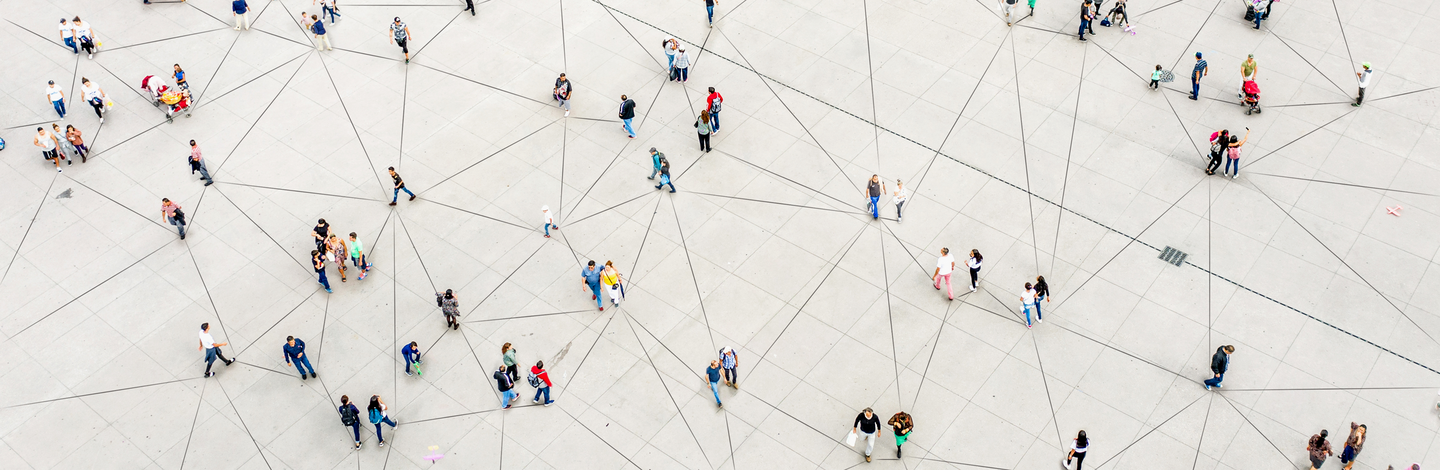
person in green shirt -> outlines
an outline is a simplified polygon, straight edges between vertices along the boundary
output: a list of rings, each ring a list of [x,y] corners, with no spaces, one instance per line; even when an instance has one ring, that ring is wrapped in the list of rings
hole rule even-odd
[[[1242,63],[1242,80],[1240,84],[1238,95],[1239,98],[1244,98],[1244,84],[1245,82],[1254,80],[1258,69],[1258,65],[1255,61],[1252,54],[1250,54],[1245,62]]]
[[[1151,79],[1150,88],[1158,90],[1158,85],[1160,81],[1162,74],[1162,66],[1157,64],[1153,73],[1152,71]]]
[[[504,370],[506,374],[510,375],[512,381],[519,381],[516,354],[517,351],[511,344],[507,342],[502,347]]]
[[[354,265],[362,270],[356,280],[363,280],[373,266],[365,255],[362,244],[358,239],[356,232],[351,232],[349,235],[348,247],[349,251],[349,255]]]

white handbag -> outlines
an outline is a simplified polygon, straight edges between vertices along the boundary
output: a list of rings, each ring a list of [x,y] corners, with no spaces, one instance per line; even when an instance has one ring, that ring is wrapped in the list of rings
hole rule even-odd
[[[852,430],[847,436],[845,440],[847,446],[853,447],[857,440],[857,434]]]

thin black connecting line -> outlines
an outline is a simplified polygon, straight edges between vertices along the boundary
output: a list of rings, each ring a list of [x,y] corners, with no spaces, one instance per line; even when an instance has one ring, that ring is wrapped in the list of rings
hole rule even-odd
[[[1213,394],[1207,403],[1206,414],[1203,422],[1202,423],[1201,431],[1199,441],[1196,446],[1195,458],[1192,462],[1192,470],[1196,469],[1198,465],[1198,457],[1200,456],[1204,438],[1205,432],[1208,428],[1208,418],[1213,407]]]
[[[4,406],[2,409],[11,409],[40,404],[44,404],[101,395],[118,392],[140,389],[201,379],[203,377],[188,377],[190,378],[177,379],[147,384],[138,385],[108,390],[86,393],[51,399],[41,400],[18,404]]]
[[[1259,175],[1287,179],[1318,183],[1344,186],[1375,190],[1379,191],[1440,197],[1440,194],[1403,190],[1398,189],[1363,185],[1334,181],[1298,177],[1256,172],[1249,172],[1248,175]]]
[[[816,207],[798,204],[780,202],[763,200],[733,196],[728,196],[702,192],[690,191],[689,194],[696,194],[701,196],[718,198],[768,204],[808,209],[824,211],[851,214],[857,213],[852,210],[843,210],[824,207]]]
[[[666,394],[669,399],[688,430],[710,469],[715,467],[708,457],[708,453],[705,452],[705,446],[701,444],[692,427],[685,416],[682,409],[670,391],[664,377],[658,369],[648,351],[635,330],[634,324],[628,314],[622,313],[620,315],[625,317],[627,324],[631,325],[632,334],[635,338],[637,344],[645,356],[647,362],[661,384]]]
[[[1246,169],[1258,163],[1262,160],[1299,141],[1337,121],[1350,114],[1356,109],[1352,108],[1339,116],[1304,134],[1259,157],[1245,165]]]
[[[415,53],[410,56],[412,60],[417,58],[422,51],[432,43],[457,19],[458,19],[465,10],[461,10],[455,14],[455,16],[444,26],[428,41],[418,49]],[[408,78],[408,71],[407,76]]]
[[[100,282],[40,318],[8,337],[12,339],[27,331],[86,295],[91,292],[137,265],[144,261],[165,247],[170,245],[174,240],[170,240],[162,244],[144,256]]]
[[[497,150],[451,175],[434,184],[416,195],[423,194],[454,178],[476,166],[503,152],[513,146],[521,142],[538,133],[542,130],[561,120],[553,120]],[[357,139],[358,137],[358,129],[357,131]]]
[[[1057,439],[1057,445],[1064,448],[1063,437],[1060,431],[1060,425],[1053,401],[1052,395],[1048,386],[1048,379],[1045,370],[1041,353],[1038,347],[1039,340],[1039,336],[1035,334],[1033,330],[1029,330],[1030,336],[1036,356],[1036,362],[1040,372],[1040,376],[1052,417]],[[1036,306],[1038,318],[1038,312],[1039,305],[1037,300]]]
[[[205,389],[208,388],[208,381],[202,383],[202,389],[197,399],[197,403],[196,410],[192,418],[192,425],[187,436],[185,449],[182,453],[182,461],[180,465],[180,469],[183,470],[188,459],[188,450],[193,439],[193,433],[198,422],[198,415],[204,404],[204,398],[203,398]]]
[[[1102,468],[1108,463],[1121,456],[1127,450],[1140,442],[1146,437],[1162,427],[1167,423],[1180,414],[1187,410],[1202,398],[1208,394],[1200,394],[1197,398],[1181,409],[1142,435],[1133,442],[1114,454],[1108,459],[1093,467],[1096,469]]]
[[[368,198],[320,192],[274,187],[249,184],[224,181],[217,181],[216,184],[238,186],[288,192],[323,196],[348,199],[376,202],[384,202],[380,199]]]
[[[348,106],[344,97],[340,95],[339,89],[334,80],[323,57],[322,56],[319,60],[334,91],[337,99],[340,103],[357,141],[360,145],[362,152],[365,156],[378,185],[382,188],[382,195],[384,191],[392,188],[384,183],[382,178],[378,175],[378,170],[370,156],[356,125],[348,110]]]
[[[584,364],[598,343],[603,337],[615,315],[611,314],[607,319],[605,324],[597,334],[596,338],[579,363],[574,370],[574,372],[566,386],[562,387],[556,393],[557,398],[564,392],[568,392],[568,383],[575,383],[577,378],[582,370]],[[583,334],[587,330],[582,330],[580,334]],[[575,337],[578,338],[579,334]]]
[[[1032,249],[1035,269],[1038,270],[1040,265],[1038,259],[1038,241],[1035,228],[1035,215],[1033,205],[1033,193],[1030,187],[1030,177],[1028,167],[1028,145],[1026,141],[1026,135],[1023,114],[1023,103],[1021,95],[1020,76],[1018,69],[1018,59],[1014,37],[1010,36],[1012,55],[1012,65],[1015,76],[1017,113],[1019,122],[1023,164],[1025,177],[1025,191],[1029,213],[1028,223],[1032,237]]]
[[[713,330],[708,321],[708,314],[705,308],[704,301],[704,296],[698,286],[698,278],[695,274],[688,244],[683,233],[683,226],[678,217],[678,211],[675,207],[673,198],[670,198],[672,209],[672,214],[675,218],[677,232],[682,243],[682,248],[686,256],[687,266],[690,270],[692,281],[705,324],[711,345],[711,350],[716,350],[713,334]]]
[[[220,388],[236,417],[240,422],[244,430],[264,462],[269,469],[274,470],[268,461],[264,454],[264,450],[255,438],[252,432],[248,429],[248,425],[244,422],[243,418],[235,405],[233,400],[225,389],[222,382],[218,380],[215,381]]]
[[[309,52],[301,55],[307,58],[299,64],[286,81],[262,111],[255,119],[225,157],[215,169],[214,174],[219,174],[226,163],[228,163],[240,146],[263,118],[278,99],[288,87],[288,85],[308,61]]]
[[[912,189],[913,193],[918,195],[920,186],[935,162],[941,154],[939,149],[944,148],[953,133],[975,95],[978,91],[979,86],[984,83],[984,79],[993,64],[999,53],[1003,48],[1003,44],[1013,30],[1007,30],[1006,34],[1006,38],[1002,38],[986,67],[975,84],[953,121],[941,143],[936,147],[936,151],[927,165],[925,171],[916,179]]]
[[[862,10],[866,44],[867,71],[872,110],[872,127],[874,143],[876,154],[876,174],[881,173],[881,154],[879,137],[878,114],[874,84],[874,77],[873,56],[868,21],[868,0],[862,0]],[[887,290],[887,306],[888,304],[888,288]],[[892,329],[892,344],[893,342],[893,327]]]
[[[1183,0],[1175,0],[1160,6],[1135,15],[1133,19],[1138,20],[1142,16],[1149,13],[1160,10],[1167,7],[1181,2]]]
[[[841,207],[847,207],[852,208],[850,212],[860,214],[864,212],[854,210],[852,206],[844,200],[780,174],[770,170],[763,166],[755,164],[737,156],[721,150],[716,150],[720,154],[734,159],[765,173],[805,189],[818,196],[823,196],[839,203]]]
[[[529,231],[533,231],[532,228],[524,226],[508,221],[502,220],[472,211],[453,206],[430,199],[426,199],[426,201],[432,203],[472,215],[512,226]]]
[[[1277,34],[1272,29],[1270,32],[1272,36],[1276,37],[1284,45],[1309,65],[1319,74],[1339,90],[1341,94],[1348,97],[1348,93],[1331,79],[1313,63],[1311,62],[1291,46],[1288,43],[1284,38]]]
[[[402,97],[402,108],[400,128],[399,143],[397,149],[397,162],[395,166],[397,169],[403,171],[404,147],[404,139],[407,121],[408,99],[408,75],[409,67],[405,67],[403,72]]]
[[[565,315],[569,315],[579,313],[587,313],[592,310],[586,309],[584,310],[579,310],[556,312],[537,314],[513,316],[509,317],[493,318],[466,321],[461,323],[479,323],[523,319],[542,317]]]
[[[228,29],[224,27],[217,28],[203,31],[189,33],[171,37],[147,41],[139,43],[121,46],[117,47],[107,48],[107,51],[115,51],[138,46],[151,44],[197,35]]]
[[[1068,173],[1071,166],[1074,148],[1074,137],[1079,118],[1080,101],[1083,96],[1083,87],[1086,61],[1088,57],[1088,47],[1082,49],[1082,57],[1077,86],[1075,110],[1072,116],[1072,126],[1067,147],[1066,163],[1063,177],[1061,194],[1059,200],[1059,205],[1064,206],[1068,185]],[[1064,211],[1057,211],[1056,233],[1052,245],[1052,260],[1049,271],[1053,272],[1058,255],[1058,241],[1062,225]]]
[[[570,210],[575,212],[586,199],[589,193],[620,158],[636,140],[632,138],[627,141],[595,179],[576,201]],[[641,118],[641,122],[633,130],[638,133],[642,129],[647,122],[653,108],[658,103],[661,93],[665,90],[664,82],[657,87],[657,91],[645,113]],[[565,204],[563,200],[559,203],[563,207]]]
[[[16,246],[11,259],[7,264],[4,274],[0,276],[0,285],[2,285],[13,265],[23,247],[28,235],[33,228],[40,212],[49,196],[50,191],[53,189],[54,182],[59,178],[59,172],[54,175],[50,184],[42,194],[41,199],[29,223],[19,242]]]
[[[287,65],[296,60],[309,55],[308,49],[306,52],[299,54],[291,59],[284,62],[271,69],[256,76],[227,91],[212,99],[207,100],[203,103],[199,103],[197,98],[193,108],[198,109],[210,105],[217,101],[247,85]],[[160,126],[157,123],[156,127]]]
[[[1227,398],[1222,394],[1219,395],[1225,403],[1229,404],[1234,411],[1243,418],[1246,423],[1250,425],[1252,429],[1263,438],[1281,455],[1282,461],[1289,462],[1298,469],[1301,468],[1293,463],[1292,459],[1274,443],[1275,442],[1258,429],[1256,425]]]
[[[857,242],[868,226],[863,226],[851,238],[849,243],[846,248],[831,265],[830,268],[817,284],[815,288],[800,306],[792,317],[772,341],[758,357],[758,361],[765,361],[769,353],[792,324],[799,314],[803,312],[810,301],[814,299],[819,290],[823,287],[830,276],[838,267],[846,256]]]
[[[242,354],[272,330],[302,306],[306,304],[312,298],[318,290],[313,290],[310,295],[305,298],[289,311],[278,319],[266,330],[255,337],[257,341],[255,341],[245,347],[235,354],[234,357],[238,357]],[[323,322],[322,324],[322,339],[323,337]],[[327,306],[328,304],[328,296],[327,298]],[[203,284],[203,277],[202,279],[202,286]]]
[[[213,77],[218,76],[218,73],[225,63],[242,35],[237,34],[229,47],[216,67],[214,72],[212,72],[211,79],[207,80],[205,86],[200,93],[195,95],[194,101],[200,101],[200,98],[204,96],[207,91],[209,86],[214,82]],[[255,21],[258,21],[268,9],[271,3],[267,2],[266,4],[256,16]],[[199,11],[204,12],[204,10],[192,4],[191,7]],[[223,24],[229,24],[211,15],[210,16]],[[282,85],[281,89],[282,91],[286,88]],[[209,15],[209,13],[204,14]]]
[[[959,309],[959,306],[965,305],[962,299],[962,303],[956,304],[954,308],[947,307],[945,313],[934,337],[931,352],[926,361],[925,367],[922,371],[912,403],[912,409],[919,404],[918,399],[928,376],[928,370],[932,363],[935,353],[938,349],[945,325],[952,314]],[[969,295],[970,291],[961,294],[958,298],[962,298]]]
[[[247,213],[238,207],[223,191],[218,189],[214,190],[223,197],[228,202],[249,221],[272,241],[281,252],[286,253],[286,257],[291,259],[297,263],[305,272],[313,274],[313,267],[304,262],[294,257],[287,248],[271,235],[256,221]]]
[[[884,281],[884,288],[887,311],[887,317],[892,348],[892,367],[894,371],[897,405],[903,409],[903,393],[901,390],[901,384],[898,372],[899,368],[899,362],[898,351],[895,339],[895,329],[893,317],[892,299],[890,293],[890,287],[891,283],[888,274],[888,259],[885,252],[884,234],[882,232],[879,237],[880,247],[880,251],[882,258],[882,274]]]

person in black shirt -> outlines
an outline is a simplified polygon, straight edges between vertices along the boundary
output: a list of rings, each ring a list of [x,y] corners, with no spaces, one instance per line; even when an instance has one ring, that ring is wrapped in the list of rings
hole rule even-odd
[[[1041,300],[1048,301],[1047,298],[1049,297],[1048,286],[1043,276],[1037,276],[1036,281],[1033,287],[1036,293],[1035,302],[1036,313],[1038,319],[1041,315]]]
[[[1092,8],[1092,3],[1090,0],[1086,0],[1083,4],[1080,15],[1079,39],[1086,42],[1085,35],[1087,30],[1091,29],[1090,23],[1093,19]]]
[[[1213,387],[1222,387],[1221,383],[1224,375],[1228,369],[1229,355],[1234,353],[1235,349],[1233,345],[1226,345],[1218,348],[1212,358],[1211,369],[1215,376],[1204,381],[1205,388],[1209,390]]]
[[[561,73],[555,82],[554,95],[555,99],[559,102],[559,107],[565,109],[565,116],[568,116],[570,112],[570,101],[573,88],[571,83],[567,79],[566,74]]]
[[[876,436],[879,431],[880,422],[872,409],[867,407],[856,417],[854,425],[852,427],[852,433],[858,430],[863,435],[867,443],[864,455],[867,462],[870,462]]]
[[[496,380],[499,391],[502,392],[502,401],[503,409],[510,409],[512,400],[516,399],[518,394],[513,390],[514,386],[514,382],[507,370],[506,366],[502,364],[496,372],[491,376]]]
[[[396,172],[394,167],[389,167],[388,171],[394,183],[392,202],[388,205],[395,206],[398,199],[398,193],[403,190],[410,195],[409,200],[413,201],[417,196],[407,188],[402,178]]]
[[[328,237],[331,226],[322,218],[318,220],[316,225],[312,231],[312,236],[315,240],[317,250],[324,252],[325,248],[325,241]]]
[[[869,209],[872,214],[872,218],[878,219],[878,203],[880,195],[886,192],[884,183],[880,181],[878,175],[873,175],[867,184],[865,193],[869,200]]]
[[[632,120],[634,117],[635,101],[628,99],[627,95],[622,95],[620,98],[622,102],[620,106],[618,117],[623,121],[622,127],[628,134],[631,139],[635,138],[635,133],[632,126]]]

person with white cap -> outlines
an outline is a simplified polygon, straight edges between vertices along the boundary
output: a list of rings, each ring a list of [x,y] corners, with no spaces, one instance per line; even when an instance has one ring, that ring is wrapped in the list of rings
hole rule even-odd
[[[1363,62],[1362,65],[1363,70],[1356,74],[1359,81],[1359,91],[1355,103],[1351,103],[1353,107],[1359,107],[1363,101],[1367,87],[1368,87],[1372,71],[1370,62]]]
[[[544,238],[550,238],[549,232],[551,228],[558,230],[559,227],[553,223],[553,215],[550,211],[548,205],[542,205],[542,213],[544,217],[544,221],[543,228],[545,232]]]

